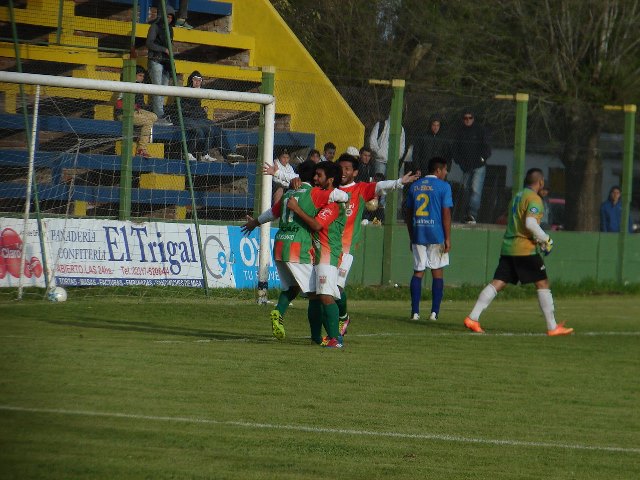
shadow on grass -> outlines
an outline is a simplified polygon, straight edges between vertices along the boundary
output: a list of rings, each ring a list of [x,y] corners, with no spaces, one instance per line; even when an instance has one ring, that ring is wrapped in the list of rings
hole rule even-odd
[[[260,344],[278,342],[271,335],[267,334],[236,333],[227,331],[179,327],[159,325],[151,322],[138,322],[111,320],[74,320],[40,319],[39,321],[55,325],[68,326],[87,329],[100,329],[116,331],[122,331],[160,335],[175,336],[207,340],[228,341],[244,341]],[[265,325],[265,332],[269,331],[271,325]],[[295,340],[291,341],[287,340],[287,343],[303,343]],[[165,338],[157,340],[168,340]]]

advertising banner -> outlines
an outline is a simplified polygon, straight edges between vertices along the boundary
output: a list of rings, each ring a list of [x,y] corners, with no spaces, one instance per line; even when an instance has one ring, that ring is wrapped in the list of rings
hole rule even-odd
[[[152,222],[137,223],[128,221],[81,219],[44,219],[47,263],[59,286],[112,286],[151,285],[204,287],[195,227],[191,224]],[[257,229],[248,237],[243,236],[239,226],[204,226],[200,227],[208,285],[213,288],[256,288],[258,281],[259,233]],[[36,220],[27,222],[27,236],[24,265],[20,265],[23,246],[22,234],[25,224],[21,219],[0,218],[0,287],[17,287],[21,269],[24,273],[23,286],[45,287],[41,253]],[[272,260],[269,269],[269,288],[277,288],[281,285]],[[276,229],[271,229],[272,245]]]

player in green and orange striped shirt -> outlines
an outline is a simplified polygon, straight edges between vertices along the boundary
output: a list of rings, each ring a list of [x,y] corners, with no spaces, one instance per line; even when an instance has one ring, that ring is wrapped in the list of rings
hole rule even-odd
[[[510,204],[507,228],[503,238],[500,260],[492,281],[482,290],[472,311],[464,321],[465,327],[477,333],[484,333],[479,322],[480,315],[490,304],[499,292],[509,283],[534,283],[536,287],[539,303],[547,324],[547,335],[552,336],[567,335],[573,333],[573,328],[565,328],[563,324],[556,324],[554,312],[554,304],[544,263],[539,253],[549,254],[553,246],[553,241],[542,229],[539,224],[543,214],[543,203],[538,193],[544,185],[544,176],[542,170],[534,168],[528,171],[525,178],[525,188],[516,194]]]
[[[328,348],[342,348],[342,337],[339,331],[339,311],[335,301],[341,295],[338,286],[338,268],[342,255],[342,241],[344,228],[346,221],[346,210],[344,204],[332,203],[328,204],[313,217],[309,215],[294,200],[289,202],[290,208],[309,226],[313,233],[314,257],[314,274],[311,281],[311,291],[308,314],[312,341]],[[340,183],[342,174],[339,166],[332,162],[325,162],[317,163],[314,179],[315,185],[330,190],[336,184]],[[328,337],[324,343],[322,336],[322,328],[323,324],[327,332]]]
[[[300,167],[300,179],[302,183],[296,188],[288,190],[277,204],[270,209],[262,213],[257,219],[247,215],[247,223],[240,228],[246,235],[259,225],[280,218],[280,227],[276,235],[274,245],[274,257],[281,283],[281,292],[276,307],[270,314],[274,336],[281,340],[285,338],[283,316],[292,300],[302,291],[306,293],[311,292],[310,284],[313,271],[312,264],[313,249],[310,230],[300,217],[286,207],[291,198],[295,200],[307,214],[314,215],[328,203],[336,201],[344,202],[348,201],[348,195],[338,190],[328,190],[310,186],[315,172],[314,165],[305,165]]]

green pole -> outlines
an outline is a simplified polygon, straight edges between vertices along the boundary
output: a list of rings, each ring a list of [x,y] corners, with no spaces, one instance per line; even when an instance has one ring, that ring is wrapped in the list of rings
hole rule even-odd
[[[618,280],[620,283],[624,282],[625,249],[629,233],[628,229],[630,213],[630,205],[632,194],[633,165],[636,115],[637,106],[634,104],[628,104],[623,107],[625,115],[624,138],[623,169],[621,186],[622,192],[622,213],[619,237],[618,262]]]
[[[399,156],[402,128],[402,120],[403,100],[405,84],[405,80],[395,79],[391,81],[391,85],[393,92],[390,116],[390,125],[389,148],[387,157],[386,178],[392,180],[398,178],[399,162]],[[383,270],[382,275],[383,285],[391,282],[391,254],[394,250],[394,228],[397,223],[397,211],[398,197],[396,192],[391,192],[386,197],[384,230],[383,241]]]
[[[265,159],[263,158],[264,136],[265,119],[264,118],[264,110],[265,106],[261,104],[260,111],[260,122],[258,136],[258,157],[256,163],[256,167],[254,209],[254,213],[256,217],[261,213],[261,203],[262,181],[263,176],[262,172]],[[260,93],[273,95],[275,84],[275,66],[264,66],[262,69],[262,82],[260,88]]]
[[[126,92],[123,97],[122,132],[122,145],[121,160],[119,202],[119,220],[130,220],[131,212],[132,166],[133,134],[133,117],[135,98],[135,94]],[[124,82],[135,82],[136,72],[136,59],[125,59],[123,62],[123,74],[122,78]]]
[[[202,241],[193,184],[193,178],[190,163],[188,159],[188,150],[181,106],[180,97],[175,98],[181,136],[182,149],[191,201],[192,211],[192,217],[195,228],[200,259],[201,270],[203,277],[204,294],[208,297],[210,293],[208,283],[206,265],[206,259]],[[172,77],[174,85],[178,86],[172,42],[170,34],[169,26],[167,22],[166,5],[166,0],[161,0],[160,4],[166,38],[170,39],[168,46]]]
[[[512,194],[515,195],[521,188],[523,183],[525,172],[526,145],[527,125],[527,116],[529,95],[525,93],[518,93],[515,95],[516,105],[516,121],[515,132],[514,155],[514,162],[512,186]]]

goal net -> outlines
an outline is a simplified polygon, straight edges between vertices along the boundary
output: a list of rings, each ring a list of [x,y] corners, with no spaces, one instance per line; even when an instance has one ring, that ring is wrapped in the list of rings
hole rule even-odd
[[[0,83],[6,99],[0,121],[0,288],[0,299],[16,298],[15,292],[43,296],[43,288],[62,286],[83,293],[111,295],[144,292],[176,294],[174,289],[184,287],[188,294],[202,295],[209,288],[256,288],[260,275],[268,277],[268,252],[260,252],[260,236],[270,235],[268,227],[245,238],[238,223],[269,202],[271,186],[267,181],[262,189],[260,161],[273,159],[274,118],[274,97],[258,93],[216,89],[213,79],[200,79],[200,88],[157,86],[144,82],[105,80],[0,72]],[[153,97],[163,98],[164,118],[153,113]],[[262,254],[263,270],[258,271]]]

